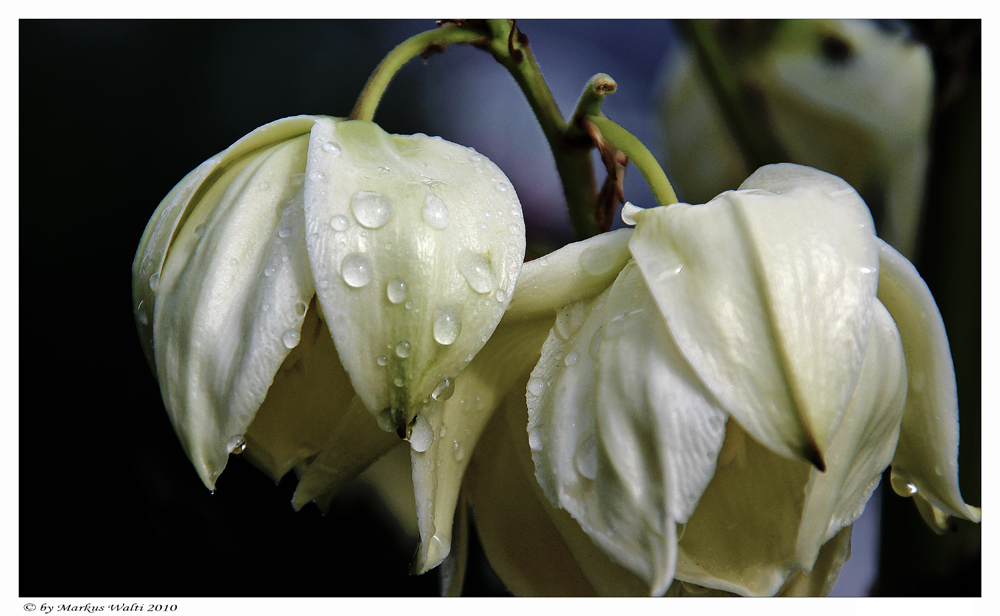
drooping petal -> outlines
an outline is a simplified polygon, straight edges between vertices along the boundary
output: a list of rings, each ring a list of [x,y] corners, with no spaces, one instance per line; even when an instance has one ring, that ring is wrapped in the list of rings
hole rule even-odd
[[[892,464],[894,489],[902,496],[918,495],[943,513],[978,522],[980,518],[980,510],[965,503],[960,493],[958,479],[958,442],[959,438],[958,407],[954,370],[944,324],[930,291],[911,263],[886,243],[879,241],[881,268],[878,297],[888,310],[899,328],[908,371],[908,391],[898,444]]]
[[[814,567],[808,572],[801,570],[792,573],[779,592],[777,596],[829,596],[836,584],[843,566],[851,556],[851,546],[852,526],[846,526],[834,535],[820,550],[816,559]]]
[[[715,474],[702,496],[695,511],[680,535],[676,579],[745,596],[774,596],[790,573],[797,569],[797,538],[806,496],[805,488],[814,469],[806,462],[782,457],[757,442],[732,418],[727,422],[725,440],[719,456]]]
[[[495,409],[519,379],[529,372],[538,357],[538,353],[551,322],[544,319],[518,322],[508,325],[503,321],[483,349],[449,386],[454,391],[442,391],[439,396],[421,409],[410,440],[413,483],[416,496],[418,525],[421,541],[413,568],[414,573],[423,573],[438,565],[450,553],[452,522],[464,474],[476,446]]]
[[[647,581],[653,594],[664,594],[673,577],[676,548],[676,524],[686,521],[713,473],[717,453],[722,444],[725,415],[679,354],[634,263],[624,269],[610,290],[593,301],[569,306],[559,317],[542,351],[542,357],[528,382],[529,436],[539,481],[550,501],[570,512],[583,529],[608,555]]]
[[[302,323],[314,290],[306,252],[301,186],[295,186],[291,176],[303,170],[308,137],[303,135],[255,152],[222,168],[217,181],[207,182],[198,192],[197,203],[177,231],[159,278],[153,322],[155,362],[167,412],[203,482],[211,489],[226,463],[229,452],[241,445],[245,433],[285,357],[299,342]]]
[[[297,510],[322,495],[336,492],[400,442],[395,434],[381,430],[358,396],[354,396],[347,410],[340,418],[316,457],[303,471],[293,496],[292,505]]]
[[[479,351],[500,320],[512,294],[524,254],[524,227],[517,198],[508,180],[497,167],[468,148],[423,135],[407,137],[389,135],[370,122],[319,119],[312,129],[305,178],[307,246],[319,298],[342,360],[357,393],[384,427],[400,429],[409,426],[426,397],[445,379],[453,379]]]
[[[527,374],[494,415],[486,431],[492,436],[478,445],[469,468],[468,485],[479,537],[490,565],[511,592],[519,596],[640,596],[648,593],[648,585],[628,570],[611,560],[583,531],[568,513],[551,505],[535,479],[535,468],[526,439],[527,408],[523,391],[527,381]]]
[[[874,321],[858,385],[844,418],[827,452],[827,469],[823,474],[813,470],[807,489],[807,497],[798,538],[798,561],[803,570],[811,571],[822,546],[832,539],[841,529],[852,524],[859,517],[895,452],[907,391],[906,368],[899,332],[889,313],[880,303],[876,303]]]
[[[713,394],[755,438],[782,455],[806,459],[823,468],[823,453],[843,415],[858,378],[871,319],[878,273],[878,259],[870,213],[852,188],[837,177],[804,167],[785,164],[762,167],[737,190],[724,193],[703,206],[680,204],[636,212],[637,227],[629,246],[680,350]]]
[[[279,120],[257,128],[225,150],[204,162],[182,179],[164,198],[152,215],[140,241],[132,266],[133,284],[133,307],[141,344],[151,367],[156,372],[153,353],[153,320],[160,274],[179,226],[183,224],[191,210],[218,181],[231,165],[240,163],[254,151],[308,133],[315,120],[314,116],[296,116]]]
[[[319,316],[319,309],[314,299],[308,309],[301,329],[299,344],[288,354],[274,378],[263,402],[257,412],[245,435],[247,446],[243,456],[277,483],[291,469],[319,452],[346,411],[354,394],[348,377],[342,366],[327,327]]]

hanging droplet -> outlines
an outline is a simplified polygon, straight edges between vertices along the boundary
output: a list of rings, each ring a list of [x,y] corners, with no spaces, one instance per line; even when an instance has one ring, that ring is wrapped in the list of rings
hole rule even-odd
[[[446,377],[439,382],[434,389],[430,397],[435,400],[445,401],[451,398],[455,390],[455,383],[453,379]]]
[[[483,294],[491,291],[497,286],[496,275],[489,261],[485,255],[465,251],[459,256],[457,265],[459,270],[465,278],[469,285],[475,292]]]
[[[386,291],[387,297],[392,304],[399,304],[405,300],[407,293],[407,286],[405,281],[397,277],[389,280],[387,284]]]
[[[291,349],[297,346],[300,340],[300,333],[297,331],[289,330],[282,335],[282,341],[286,348]]]
[[[452,308],[447,309],[437,309],[434,314],[433,327],[433,334],[434,338],[439,344],[447,346],[453,344],[457,338],[461,330],[461,320],[459,310]]]
[[[381,193],[370,191],[359,191],[351,197],[350,204],[351,210],[355,218],[362,226],[372,229],[377,229],[382,227],[391,219],[393,211],[391,198]]]
[[[341,268],[341,273],[344,281],[347,285],[355,288],[359,288],[368,284],[372,277],[372,267],[370,261],[363,254],[357,253],[352,253],[344,257]]]
[[[412,449],[420,454],[428,450],[434,439],[433,430],[426,418],[422,415],[418,415],[411,431],[409,441]]]
[[[156,292],[158,288],[159,278],[159,273],[157,272],[150,276],[148,281],[150,289],[154,292]]]
[[[395,353],[398,357],[403,358],[408,358],[411,354],[411,344],[407,341],[400,341],[395,348]]]
[[[227,444],[227,450],[232,454],[239,455],[246,449],[246,441],[242,435],[236,435],[231,438]]]
[[[527,384],[527,391],[535,396],[541,396],[547,386],[545,381],[540,378],[534,377],[529,380]]]
[[[349,220],[346,216],[342,215],[336,215],[331,218],[330,225],[334,230],[339,232],[344,231],[348,228],[350,224]]]
[[[426,223],[433,228],[440,230],[447,227],[449,215],[448,209],[442,199],[435,195],[431,195],[426,198],[423,210],[423,218]]]

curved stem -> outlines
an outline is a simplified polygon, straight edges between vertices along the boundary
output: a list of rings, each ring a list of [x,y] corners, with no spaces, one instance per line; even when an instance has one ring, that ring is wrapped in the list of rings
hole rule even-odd
[[[386,55],[370,76],[349,116],[353,120],[372,120],[383,93],[397,72],[410,60],[417,56],[424,55],[443,50],[449,44],[467,44],[480,42],[488,35],[483,30],[469,26],[454,24],[445,24],[444,26],[417,34],[398,45]]]
[[[629,132],[605,116],[601,115],[589,115],[586,119],[598,129],[605,140],[626,155],[640,171],[650,187],[659,205],[668,205],[679,201],[667,177],[655,158],[645,145]]]

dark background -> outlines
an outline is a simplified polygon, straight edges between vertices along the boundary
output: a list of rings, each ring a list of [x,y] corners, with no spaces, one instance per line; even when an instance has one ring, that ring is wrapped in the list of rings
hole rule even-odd
[[[402,540],[362,492],[345,493],[326,518],[311,506],[296,514],[290,506],[294,478],[276,485],[240,458],[231,461],[214,495],[205,490],[175,437],[137,339],[131,311],[131,260],[147,220],[160,200],[188,171],[259,125],[295,114],[347,115],[371,70],[393,45],[433,25],[433,21],[21,21],[20,26],[20,595],[43,597],[423,595],[437,593],[437,574],[409,577],[407,567],[415,545]],[[458,46],[407,67],[397,76],[375,119],[389,132],[437,134],[481,151],[507,172],[525,208],[530,242],[561,243],[571,240],[554,170],[539,130],[510,76],[483,51]],[[962,492],[968,502],[980,505],[980,72],[977,41],[963,65],[971,67],[939,119],[922,271],[939,302],[953,346],[962,412]],[[653,104],[659,68],[676,35],[664,21],[519,21],[564,113],[569,112],[587,79],[596,72],[609,72],[620,85],[604,111],[658,152]],[[947,538],[933,537],[909,503],[888,493],[882,501],[891,523],[883,525],[883,574],[874,591],[889,595],[980,595],[979,527],[967,523]],[[499,594],[504,592],[475,551],[466,594]],[[956,32],[978,31],[978,24],[918,25],[918,31],[943,38],[940,49],[955,49]],[[627,175],[626,198],[638,203],[652,203],[638,173]],[[942,71],[956,71],[941,52]]]

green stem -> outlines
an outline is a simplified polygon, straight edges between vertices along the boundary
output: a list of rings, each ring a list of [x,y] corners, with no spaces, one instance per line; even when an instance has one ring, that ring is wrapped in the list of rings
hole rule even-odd
[[[589,115],[586,119],[598,129],[605,140],[625,154],[641,173],[646,180],[657,201],[658,205],[668,205],[679,201],[667,177],[655,158],[645,145],[629,132],[605,116],[601,115]]]
[[[445,24],[444,26],[415,35],[398,45],[386,55],[373,72],[358,98],[349,118],[353,120],[363,120],[372,121],[381,98],[389,84],[398,71],[410,60],[417,56],[439,51],[449,44],[467,44],[481,42],[488,34],[481,29],[457,24]]]
[[[573,229],[578,239],[583,239],[597,235],[600,231],[594,213],[594,206],[597,192],[590,152],[592,145],[589,137],[577,139],[572,136],[573,126],[566,123],[524,37],[510,20],[493,19],[486,22],[492,35],[487,44],[481,46],[491,53],[500,64],[507,68],[521,89],[537,119],[551,149],[561,181]]]

